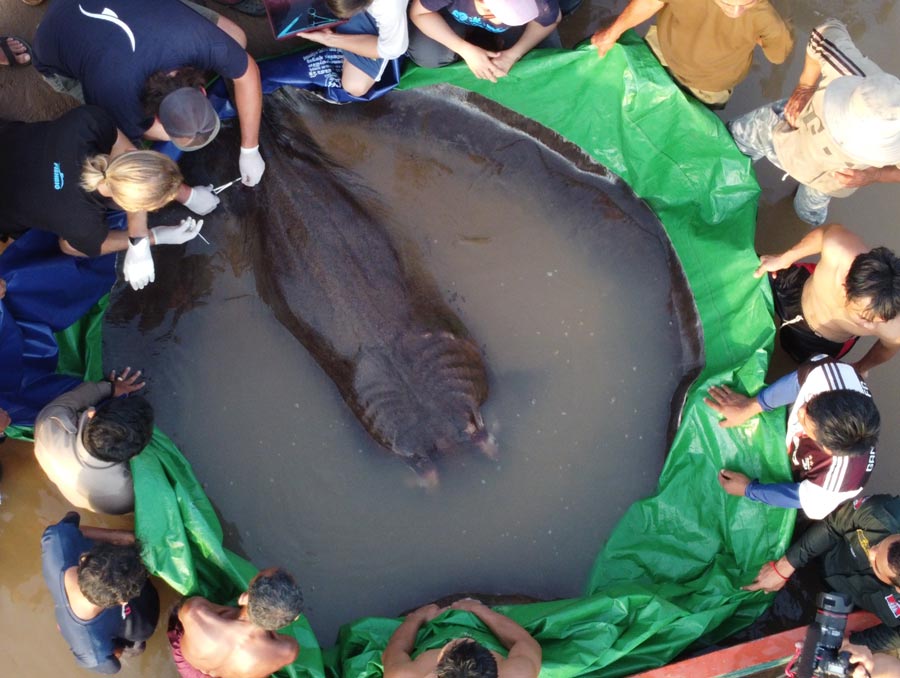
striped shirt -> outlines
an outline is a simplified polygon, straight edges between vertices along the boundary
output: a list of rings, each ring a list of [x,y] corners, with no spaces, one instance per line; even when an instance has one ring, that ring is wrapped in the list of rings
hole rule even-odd
[[[809,518],[818,519],[827,515],[842,502],[859,494],[870,476],[875,464],[875,448],[862,455],[832,455],[823,450],[816,442],[807,436],[799,422],[797,414],[801,406],[820,393],[836,390],[853,390],[871,397],[867,386],[853,367],[830,358],[808,362],[798,370],[800,391],[788,417],[786,443],[794,479],[800,483],[799,496],[801,505]]]
[[[788,174],[801,183],[833,197],[847,197],[857,189],[844,187],[834,175],[834,171],[846,169],[866,169],[869,165],[847,154],[834,139],[825,124],[823,112],[825,92],[829,84],[838,78],[849,75],[865,77],[881,73],[882,69],[871,60],[862,55],[851,39],[845,25],[835,19],[829,19],[812,31],[807,46],[807,58],[820,62],[821,76],[817,90],[798,116],[796,130],[783,119],[774,127],[772,139],[774,148],[780,164]]]

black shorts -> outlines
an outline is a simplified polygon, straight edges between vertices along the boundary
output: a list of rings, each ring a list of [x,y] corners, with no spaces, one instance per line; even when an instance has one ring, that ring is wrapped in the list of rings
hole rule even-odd
[[[850,351],[859,337],[853,337],[846,342],[836,342],[823,338],[812,330],[803,316],[802,309],[802,293],[804,285],[815,268],[815,264],[794,264],[789,268],[778,271],[776,278],[770,273],[769,278],[774,300],[775,311],[782,323],[779,332],[782,348],[796,363],[802,363],[819,354],[824,354],[836,358],[840,358]]]

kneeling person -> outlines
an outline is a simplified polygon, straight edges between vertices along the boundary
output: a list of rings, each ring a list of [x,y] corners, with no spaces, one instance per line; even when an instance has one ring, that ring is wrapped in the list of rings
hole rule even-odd
[[[263,678],[293,662],[299,654],[299,646],[295,639],[274,632],[296,620],[301,613],[303,599],[299,588],[289,574],[277,567],[260,571],[251,581],[247,589],[238,599],[238,607],[218,605],[200,597],[186,599],[170,618],[168,635],[177,669],[183,678],[198,678],[211,675],[223,678]]]
[[[342,88],[353,96],[360,97],[366,94],[375,82],[379,81],[389,61],[401,57],[406,51],[409,43],[406,12],[407,0],[326,0],[329,8],[337,17],[350,20],[334,28],[326,28],[304,33],[303,37],[311,41],[342,50],[344,57],[342,71]]]
[[[418,65],[425,68],[437,68],[454,62],[462,58],[476,77],[494,82],[507,75],[518,60],[535,47],[558,48],[561,44],[556,28],[562,17],[557,0],[412,0],[409,13],[413,26],[411,30],[409,56]],[[486,41],[493,41],[497,47],[484,47]]]
[[[131,532],[91,527],[79,527],[80,519],[77,513],[71,512],[60,522],[47,528],[42,535],[42,564],[43,576],[54,600],[57,625],[80,666],[101,673],[117,673],[121,668],[120,657],[140,653],[155,629],[159,614],[159,597],[148,578],[148,573],[140,558],[140,551]]]
[[[719,424],[724,427],[738,426],[757,414],[794,402],[787,420],[786,444],[794,482],[765,484],[736,471],[721,469],[718,480],[727,493],[785,508],[802,508],[811,519],[822,519],[843,502],[858,495],[868,480],[875,465],[875,447],[880,431],[880,416],[866,384],[852,367],[825,357],[808,363],[760,392],[755,398],[736,393],[726,386],[712,387],[705,402],[725,417]]]
[[[119,377],[112,371],[109,381],[85,383],[51,402],[38,415],[35,422],[35,455],[44,472],[72,505],[99,513],[123,514],[134,511],[134,492],[129,460],[143,450],[151,439],[153,427],[153,409],[142,396],[120,397],[143,388],[139,371],[132,373],[127,367]]]

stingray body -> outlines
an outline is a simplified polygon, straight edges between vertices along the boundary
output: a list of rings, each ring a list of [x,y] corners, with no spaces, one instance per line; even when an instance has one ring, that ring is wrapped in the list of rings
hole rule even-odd
[[[488,386],[482,355],[459,320],[427,281],[406,271],[373,203],[363,198],[368,192],[350,173],[333,164],[309,136],[302,121],[302,110],[309,105],[299,91],[281,90],[268,98],[261,132],[263,147],[267,149],[267,174],[247,216],[256,247],[254,268],[260,294],[279,319],[312,354],[371,436],[390,451],[404,458],[427,487],[436,484],[435,454],[471,445],[491,455],[494,443],[485,429],[479,407],[487,398]]]

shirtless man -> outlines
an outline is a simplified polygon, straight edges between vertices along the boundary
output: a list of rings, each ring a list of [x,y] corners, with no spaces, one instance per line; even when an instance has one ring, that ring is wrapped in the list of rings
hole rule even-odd
[[[777,313],[782,322],[780,333],[783,348],[796,362],[804,362],[814,355],[822,353],[839,358],[848,352],[859,336],[874,336],[878,341],[854,366],[864,379],[872,368],[889,360],[900,348],[900,319],[896,318],[900,308],[900,261],[891,250],[881,247],[870,250],[859,237],[840,225],[829,225],[814,229],[792,248],[779,255],[763,255],[755,277],[769,273]],[[815,254],[821,255],[817,265],[793,264],[799,260]]]
[[[453,639],[441,648],[424,651],[415,660],[411,659],[417,634],[422,625],[431,621],[447,609],[433,604],[427,605],[409,614],[391,637],[382,655],[384,678],[498,678],[537,678],[541,668],[542,654],[541,646],[524,628],[511,619],[492,610],[479,601],[467,598],[451,604],[450,609],[468,611],[480,619],[494,634],[508,652],[506,657],[487,649],[471,638]]]
[[[239,607],[217,605],[201,597],[187,598],[170,620],[168,635],[177,669],[183,678],[199,678],[203,676],[213,676],[221,678],[264,678],[296,660],[300,649],[296,639],[274,632],[299,618],[302,606],[302,595],[292,576],[278,568],[269,568],[259,572],[251,581],[247,589],[237,600]]]

